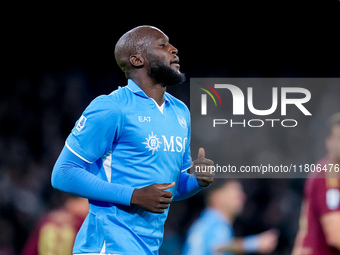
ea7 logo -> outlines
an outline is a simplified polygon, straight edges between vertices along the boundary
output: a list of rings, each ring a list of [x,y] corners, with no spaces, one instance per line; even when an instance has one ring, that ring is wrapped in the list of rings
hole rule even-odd
[[[294,87],[281,87],[281,96],[280,100],[281,104],[281,115],[286,115],[287,111],[286,109],[288,104],[294,105],[305,115],[312,115],[305,107],[303,104],[307,103],[311,99],[311,95],[310,91],[304,88]],[[219,95],[215,89],[226,89],[230,91],[232,95],[233,101],[233,115],[245,115],[245,97],[241,89],[234,85],[230,84],[215,84],[213,89],[210,85],[210,88],[218,98],[222,107],[222,102]],[[278,87],[272,87],[272,104],[269,109],[261,110],[255,108],[253,102],[253,88],[248,86],[247,91],[247,103],[249,111],[254,114],[263,116],[272,114],[276,111],[278,104]],[[201,115],[207,115],[207,95],[202,93],[201,98]],[[298,93],[304,96],[301,98],[288,98],[289,93]],[[217,105],[216,101],[213,95],[208,91],[204,89],[200,88],[208,94],[213,100],[216,107]]]
[[[151,117],[147,116],[138,116],[139,123],[140,122],[146,122],[144,121],[149,122],[151,121]]]

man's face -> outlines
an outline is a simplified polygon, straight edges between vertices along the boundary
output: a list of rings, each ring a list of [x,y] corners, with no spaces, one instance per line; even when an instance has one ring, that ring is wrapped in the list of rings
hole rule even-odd
[[[154,29],[150,37],[150,43],[146,55],[146,59],[148,63],[149,70],[148,71],[150,77],[163,86],[169,86],[181,83],[185,81],[185,75],[180,72],[179,58],[177,57],[178,50],[170,44],[167,36],[160,31]]]
[[[230,213],[231,213],[235,216],[236,216],[242,212],[245,203],[246,197],[242,186],[239,182],[235,181],[231,181],[227,183],[226,184],[222,189],[223,196],[222,196],[225,209]]]
[[[331,158],[331,160],[335,160],[338,164],[340,161],[340,124],[338,124],[333,126],[331,133],[328,137],[326,141],[326,144],[329,155]]]

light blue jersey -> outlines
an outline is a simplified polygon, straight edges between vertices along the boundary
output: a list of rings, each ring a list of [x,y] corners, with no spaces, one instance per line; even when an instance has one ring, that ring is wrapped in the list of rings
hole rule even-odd
[[[231,225],[224,215],[218,211],[208,207],[194,223],[189,230],[187,238],[184,246],[183,255],[213,255],[222,254],[216,252],[217,248],[229,245],[233,241],[234,235],[233,229]],[[232,253],[223,253],[225,255]]]
[[[100,96],[93,100],[76,123],[66,142],[66,147],[74,154],[86,162],[91,163],[89,171],[102,180],[126,186],[121,193],[121,204],[89,200],[90,206],[90,211],[77,236],[74,248],[74,254],[92,253],[121,254],[158,254],[158,250],[162,242],[164,223],[167,217],[168,209],[162,215],[148,212],[139,207],[130,204],[130,200],[133,189],[155,184],[176,182],[175,186],[170,189],[171,193],[176,193],[179,178],[182,172],[191,167],[190,146],[190,114],[185,104],[166,92],[164,96],[165,103],[162,107],[158,106],[155,101],[147,96],[133,80],[128,80],[128,85],[117,90],[108,95]]]

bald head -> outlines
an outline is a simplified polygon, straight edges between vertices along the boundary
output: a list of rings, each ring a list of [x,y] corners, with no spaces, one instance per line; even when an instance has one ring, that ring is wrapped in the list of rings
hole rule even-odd
[[[118,41],[115,47],[115,58],[117,63],[122,70],[128,78],[129,69],[133,66],[130,62],[130,57],[137,54],[146,55],[148,47],[149,47],[152,40],[157,34],[159,35],[160,33],[165,36],[164,33],[157,28],[152,26],[139,26],[132,29],[124,34]]]
[[[169,43],[169,39],[160,29],[150,26],[139,26],[125,33],[118,41],[115,47],[115,57],[118,64],[125,74],[126,78],[134,80],[135,82],[152,84],[166,87],[181,83],[185,81],[185,75],[180,72],[179,58],[177,57],[178,50]]]

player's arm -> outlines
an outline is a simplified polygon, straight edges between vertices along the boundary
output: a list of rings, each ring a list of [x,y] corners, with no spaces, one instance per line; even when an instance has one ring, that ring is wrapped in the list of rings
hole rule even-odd
[[[186,199],[194,195],[206,187],[204,187],[200,186],[194,174],[189,174],[186,172],[182,172],[179,179],[177,189],[173,199],[174,201],[178,201]]]
[[[217,249],[218,252],[223,253],[227,252],[238,253],[245,253],[243,252],[251,253],[255,252],[267,254],[265,253],[271,253],[275,248],[277,244],[278,234],[277,230],[272,229],[256,235],[254,235],[248,236],[244,238],[234,238],[234,240],[229,244],[225,246],[222,246]]]
[[[326,241],[328,245],[338,249],[340,252],[340,208],[339,204],[340,198],[339,199],[340,193],[338,186],[334,188],[333,192],[335,192],[332,197],[328,192],[332,192],[331,188],[334,187],[328,187],[327,184],[328,183],[326,180],[326,186],[328,189],[324,195],[326,199],[319,208],[323,209],[320,213],[320,220],[321,224],[325,237]],[[329,162],[334,164],[338,164],[336,156],[332,153],[330,153],[329,158]],[[339,205],[335,208],[331,209],[329,203],[334,202]],[[334,180],[338,183],[339,181],[339,177],[338,173],[334,172],[335,176]],[[328,179],[332,181],[332,178]],[[327,205],[327,208],[324,206]]]
[[[232,242],[230,244],[222,246],[218,248],[217,247],[217,252],[222,254],[223,253],[244,253],[245,251],[244,247],[243,246],[244,238],[234,238]]]
[[[163,213],[172,201],[172,193],[164,190],[173,187],[175,183],[165,184],[155,184],[140,188],[134,188],[124,185],[104,181],[100,179],[87,170],[89,168],[89,164],[75,155],[65,146],[58,159],[54,167],[52,174],[52,186],[55,188],[74,195],[100,201],[110,202],[125,205],[136,205],[148,211],[156,213]]]
[[[182,170],[179,178],[176,192],[174,196],[174,201],[182,200],[190,197],[194,195],[203,189],[209,186],[213,181],[214,173],[199,171],[202,167],[213,166],[214,162],[211,160],[205,158],[205,152],[203,148],[200,148],[198,152],[198,158],[192,162],[191,159],[190,144],[191,136],[191,132],[190,113],[187,107],[185,108],[186,116],[186,121],[188,125],[188,132],[187,136],[188,140],[186,144],[185,151],[183,158]],[[191,174],[186,173],[189,168]]]
[[[326,213],[325,214],[321,216],[321,223],[326,240],[329,245],[336,248],[340,251],[340,211],[334,211]]]
[[[97,160],[111,149],[113,142],[118,140],[122,131],[124,114],[119,104],[107,96],[100,96],[93,100],[76,123],[71,133],[67,139],[64,147],[56,162],[53,170],[51,179],[52,185],[55,188],[74,195],[90,199],[121,204],[124,205],[130,205],[131,198],[134,188],[119,184],[111,183],[101,179],[90,172],[91,164]]]
[[[115,203],[126,205],[130,205],[131,198],[134,188],[120,184],[110,183],[106,181],[103,181],[87,170],[89,168],[89,164],[75,155],[65,146],[62,151],[53,169],[51,181],[53,187],[62,191],[78,196],[90,199]]]
[[[203,171],[198,171],[193,174],[189,174],[185,171],[183,171],[180,176],[176,193],[174,197],[174,201],[183,200],[192,196],[199,192],[201,190],[209,186],[213,182],[214,174],[209,172],[204,174]],[[200,148],[198,154],[198,159],[194,160],[192,168],[197,169],[203,166],[213,166],[214,162],[210,160],[205,158],[205,152],[203,148]]]

